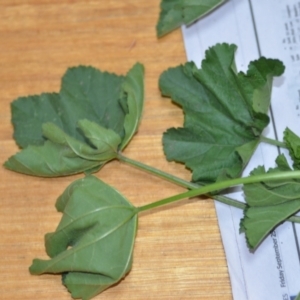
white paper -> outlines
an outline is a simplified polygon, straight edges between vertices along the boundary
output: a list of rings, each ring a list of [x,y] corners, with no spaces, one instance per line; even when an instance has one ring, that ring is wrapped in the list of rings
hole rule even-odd
[[[231,0],[210,14],[188,28],[183,27],[184,42],[188,60],[193,60],[199,67],[205,51],[209,47],[221,42],[233,43],[238,46],[235,58],[238,70],[245,71],[250,61],[263,56],[270,58],[278,58],[285,64],[286,68],[284,75],[274,80],[270,114],[271,122],[264,132],[265,136],[282,140],[283,130],[288,127],[300,135],[300,60],[300,1],[290,0]],[[300,236],[300,226],[287,222],[280,226],[268,237],[263,242],[254,254],[249,252],[244,235],[239,233],[239,226],[240,220],[243,215],[241,210],[216,202],[216,207],[222,239],[224,245],[232,287],[233,296],[235,300],[293,300],[300,291],[300,248],[299,244]],[[274,167],[274,162],[280,151],[276,147],[261,143],[243,174],[247,175],[255,166],[264,164],[266,168]],[[234,192],[231,196],[236,199],[243,199],[241,192]]]

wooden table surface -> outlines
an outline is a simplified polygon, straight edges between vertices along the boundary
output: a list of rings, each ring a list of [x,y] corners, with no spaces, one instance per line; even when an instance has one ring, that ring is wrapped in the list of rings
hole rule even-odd
[[[161,97],[158,87],[158,76],[170,66],[175,66],[186,61],[181,31],[176,31],[159,40],[156,38],[155,27],[159,12],[159,0],[128,0],[124,1],[110,0],[0,0],[0,147],[0,163],[19,150],[12,138],[13,130],[11,123],[10,102],[20,96],[59,91],[61,77],[69,66],[90,65],[105,70],[124,75],[137,60],[145,65],[145,109],[139,131],[125,151],[127,156],[189,180],[191,175],[182,165],[167,162],[164,157],[161,142],[162,133],[169,127],[182,125],[183,112],[168,99]],[[190,299],[232,299],[230,284],[213,201],[192,199],[140,216],[132,270],[124,280],[94,299]],[[1,193],[0,208],[0,299],[71,299],[70,294],[62,284],[60,275],[30,276],[28,269],[34,257],[47,258],[44,248],[44,234],[55,230],[61,216],[54,208],[55,200],[71,182],[83,175],[51,179],[45,179],[23,175],[9,171],[1,167],[0,180]],[[184,191],[183,189],[116,161],[105,166],[97,175],[117,188],[136,205],[142,205]]]

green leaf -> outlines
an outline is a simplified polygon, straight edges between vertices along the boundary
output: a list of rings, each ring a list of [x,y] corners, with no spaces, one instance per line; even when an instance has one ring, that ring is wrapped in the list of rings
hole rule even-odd
[[[137,210],[117,191],[93,176],[88,176],[72,183],[58,199],[56,205],[58,211],[64,214],[55,232],[47,234],[45,238],[46,250],[51,259],[47,260],[35,259],[30,268],[30,273],[36,275],[48,273],[55,274],[63,274],[63,282],[71,293],[74,298],[90,299],[104,290],[120,281],[131,270],[134,244],[137,227]]]
[[[297,169],[300,169],[300,138],[292,131],[288,128],[286,128],[284,132],[284,140],[287,147],[289,151],[289,153],[293,161],[293,167]]]
[[[244,217],[241,221],[241,232],[245,232],[247,243],[250,249],[254,250],[273,229],[300,210],[300,180],[278,180],[280,181],[267,182],[244,185],[245,200],[249,206],[244,211]],[[291,170],[283,154],[277,158],[277,168],[270,169],[267,173],[289,171]],[[258,175],[265,174],[266,172],[263,167],[259,167],[252,171],[251,175]]]
[[[68,175],[83,172],[89,173],[97,171],[104,164],[117,156],[117,152],[126,146],[137,130],[143,109],[143,66],[137,62],[125,77],[107,73],[90,67],[82,67],[70,68],[62,79],[62,86],[59,94],[46,94],[18,99],[12,103],[12,121],[15,129],[14,134],[17,143],[25,149],[10,158],[4,165],[9,169],[26,174],[47,177]]]
[[[185,115],[184,128],[171,128],[163,135],[163,143],[165,155],[169,161],[183,162],[187,167],[193,171],[193,182],[208,183],[227,178],[234,178],[239,176],[251,157],[259,142],[259,136],[270,120],[267,115],[270,102],[271,90],[273,76],[280,76],[284,70],[283,64],[277,60],[262,58],[250,63],[246,74],[242,72],[237,73],[234,60],[235,45],[218,44],[207,50],[200,70],[191,62],[179,67],[169,69],[161,75],[159,84],[162,94],[169,97],[183,108]]]
[[[160,6],[161,10],[158,22],[156,28],[157,32],[157,36],[160,37],[170,32],[184,24],[188,25],[207,14],[222,4],[226,2],[226,0],[162,0]]]

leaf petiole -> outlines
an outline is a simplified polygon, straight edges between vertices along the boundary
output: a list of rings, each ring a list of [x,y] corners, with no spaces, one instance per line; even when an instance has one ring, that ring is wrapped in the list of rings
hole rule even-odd
[[[189,189],[195,189],[200,187],[196,184],[177,177],[153,167],[132,159],[124,156],[123,154],[119,152],[117,156],[118,159],[123,162],[129,165],[131,165],[141,170],[146,171],[158,177],[169,181],[179,186]]]
[[[260,139],[261,142],[266,143],[271,145],[276,146],[283,148],[287,148],[287,144],[286,146],[285,142],[282,142],[274,139],[268,138],[264,136],[261,136]]]

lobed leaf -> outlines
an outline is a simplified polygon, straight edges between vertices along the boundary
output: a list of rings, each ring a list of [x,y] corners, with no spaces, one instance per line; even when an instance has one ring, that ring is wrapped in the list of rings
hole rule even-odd
[[[248,184],[244,186],[245,199],[248,205],[244,212],[244,217],[240,222],[241,232],[245,232],[246,237],[249,248],[253,250],[257,248],[264,238],[277,226],[300,210],[300,180],[281,180],[278,181]],[[271,169],[266,173],[278,172],[282,172],[291,170],[284,156],[280,155],[277,159],[277,168]],[[252,171],[251,175],[258,175],[265,174],[266,172],[263,167],[259,167]]]
[[[19,145],[26,148],[10,158],[4,165],[11,170],[31,175],[51,177],[68,175],[83,172],[89,173],[94,172],[108,161],[116,157],[118,151],[126,146],[137,130],[141,117],[143,106],[143,76],[144,70],[142,65],[137,62],[125,77],[107,73],[90,67],[84,67],[70,68],[62,79],[62,86],[59,94],[45,94],[18,99],[12,103],[12,120],[14,127],[14,137]]]
[[[160,37],[170,32],[184,24],[187,25],[204,16],[222,4],[226,2],[226,0],[162,0],[160,6],[161,10],[158,22],[156,28],[157,32],[157,36]]]
[[[184,128],[172,128],[167,130],[163,137],[164,152],[169,161],[183,162],[193,173],[192,181],[200,183],[209,183],[227,178],[233,178],[239,176],[251,157],[259,142],[260,134],[269,122],[268,111],[270,102],[271,90],[273,76],[278,76],[283,73],[284,67],[280,61],[271,59],[262,58],[249,64],[247,73],[241,72],[237,73],[234,60],[235,45],[218,44],[207,50],[200,69],[190,62],[164,72],[160,78],[159,85],[163,95],[169,97],[183,108],[185,115]]]
[[[95,177],[91,175],[72,183],[58,199],[56,205],[58,211],[64,214],[55,232],[47,234],[45,238],[46,250],[51,259],[47,260],[35,259],[30,268],[30,273],[36,275],[48,273],[55,274],[63,274],[63,282],[71,293],[74,298],[90,299],[104,290],[120,281],[131,270],[134,243],[137,227],[137,215],[136,208],[129,203],[120,193]]]

